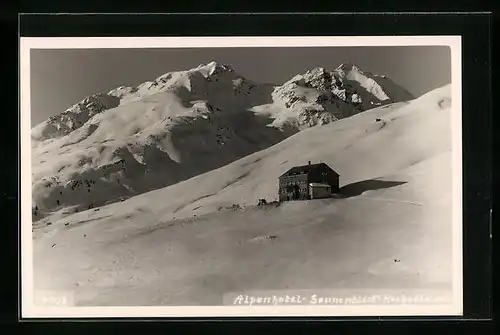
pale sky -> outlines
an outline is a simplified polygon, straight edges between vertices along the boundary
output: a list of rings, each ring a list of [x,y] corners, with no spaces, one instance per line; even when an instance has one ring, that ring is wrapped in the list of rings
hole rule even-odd
[[[67,108],[94,93],[104,93],[119,86],[136,86],[144,82],[153,80],[167,72],[185,70],[213,61],[231,65],[241,76],[260,82],[281,84],[295,75],[317,66],[332,70],[342,63],[351,63],[357,65],[361,70],[378,74],[384,74],[416,96],[442,86],[451,82],[451,58],[450,49],[445,46],[402,46],[398,47],[365,47],[239,48],[168,49],[68,49],[64,50],[32,49],[30,57],[31,85],[31,121],[33,126],[54,115],[61,113]]]

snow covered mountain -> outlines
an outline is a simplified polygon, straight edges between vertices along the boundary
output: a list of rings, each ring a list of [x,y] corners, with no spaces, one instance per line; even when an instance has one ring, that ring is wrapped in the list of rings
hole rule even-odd
[[[228,65],[211,62],[189,70],[167,73],[150,82],[146,82],[136,87],[119,87],[107,93],[92,95],[61,113],[32,128],[32,173],[34,220],[38,220],[48,213],[59,210],[80,211],[170,185],[225,165],[245,156],[269,147],[306,128],[329,123],[374,107],[413,98],[408,92],[383,76],[376,76],[362,71],[352,65],[342,65],[332,71],[318,68],[296,76],[281,86],[256,83],[241,76]]]
[[[385,76],[381,76],[362,71],[354,65],[343,64],[331,72],[324,68],[315,68],[294,77],[283,85],[276,88],[273,92],[274,105],[268,109],[274,120],[273,125],[280,127],[287,125],[293,128],[303,129],[317,125],[323,125],[358,113],[375,107],[391,103],[415,99],[408,91],[397,85]],[[264,106],[255,108],[261,111]],[[275,108],[277,104],[280,108]]]

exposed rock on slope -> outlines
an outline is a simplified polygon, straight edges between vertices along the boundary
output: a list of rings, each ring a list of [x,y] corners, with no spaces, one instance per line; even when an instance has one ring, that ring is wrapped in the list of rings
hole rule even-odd
[[[119,105],[120,99],[113,95],[100,93],[88,97],[76,104],[72,106],[62,113],[54,116],[43,122],[32,129],[32,139],[37,140],[44,140],[52,138],[64,136],[80,128],[90,119],[95,115]]]
[[[273,124],[279,126],[286,124],[302,129],[317,125],[323,125],[358,113],[375,107],[391,103],[410,100],[414,98],[410,93],[395,84],[385,76],[376,76],[362,71],[353,65],[343,64],[333,71],[329,71],[323,68],[315,68],[305,73],[294,77],[283,85],[276,88],[272,95],[275,101],[282,104],[286,109],[274,112],[275,120]]]

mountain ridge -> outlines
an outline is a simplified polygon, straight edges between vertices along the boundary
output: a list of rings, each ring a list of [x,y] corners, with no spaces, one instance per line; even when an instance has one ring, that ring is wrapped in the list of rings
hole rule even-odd
[[[395,89],[389,85],[386,90],[371,77],[354,66],[342,65],[332,71],[318,67],[295,76],[282,85],[260,84],[239,75],[231,66],[212,61],[187,70],[169,72],[135,87],[120,86],[105,93],[98,93],[85,98],[62,113],[52,117],[32,129],[33,168],[33,201],[37,209],[34,220],[41,218],[44,214],[63,209],[80,210],[101,205],[170,185],[220,167],[253,153],[269,147],[307,128],[330,123],[377,106],[408,100],[411,96],[402,88]]]

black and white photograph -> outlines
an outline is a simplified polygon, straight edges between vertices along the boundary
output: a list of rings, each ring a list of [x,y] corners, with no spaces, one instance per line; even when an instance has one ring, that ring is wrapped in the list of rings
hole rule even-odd
[[[22,190],[22,213],[23,311],[30,316],[267,316],[459,315],[462,311],[461,166],[461,83],[460,36],[380,36],[364,37],[281,38],[277,37],[164,38],[21,38]]]

